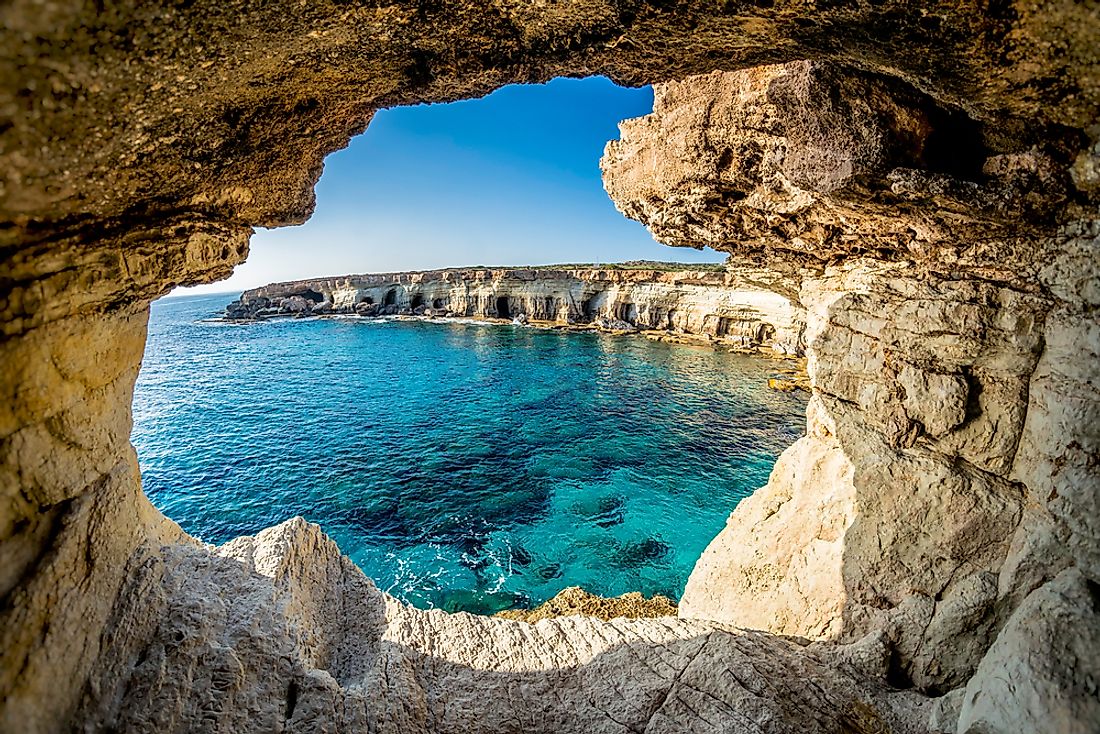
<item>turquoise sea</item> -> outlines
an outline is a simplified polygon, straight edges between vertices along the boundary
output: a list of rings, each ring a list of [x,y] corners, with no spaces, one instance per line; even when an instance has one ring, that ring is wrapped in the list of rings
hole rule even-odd
[[[571,584],[605,596],[634,590],[679,598],[692,566],[739,501],[765,482],[776,457],[804,431],[805,398],[768,390],[764,383],[775,366],[767,361],[705,348],[662,344],[636,337],[570,333],[507,325],[367,320],[288,320],[246,324],[210,321],[233,296],[167,298],[153,304],[148,345],[135,396],[133,437],[150,500],[193,535],[216,544],[299,515],[320,524],[380,587],[415,605],[484,613],[541,603]]]

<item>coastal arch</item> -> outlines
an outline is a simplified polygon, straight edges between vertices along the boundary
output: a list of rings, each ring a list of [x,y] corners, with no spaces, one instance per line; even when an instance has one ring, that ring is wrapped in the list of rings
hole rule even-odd
[[[181,283],[215,282],[245,258],[252,227],[293,225],[308,216],[322,159],[364,128],[377,107],[477,96],[500,84],[602,70],[628,82],[660,82],[723,70],[753,69],[737,82],[747,89],[768,75],[757,64],[816,58],[840,83],[826,94],[809,75],[763,85],[776,107],[796,96],[788,138],[816,155],[791,155],[773,172],[819,204],[808,221],[753,214],[755,178],[728,174],[737,162],[767,163],[762,140],[739,136],[725,150],[663,152],[658,158],[679,163],[658,175],[617,177],[616,201],[668,242],[691,246],[701,235],[751,262],[863,270],[810,278],[808,293],[838,296],[814,302],[826,334],[810,335],[825,384],[816,397],[815,442],[845,433],[862,534],[841,543],[839,577],[853,607],[840,611],[843,622],[923,614],[914,647],[889,649],[896,680],[937,691],[962,689],[960,726],[997,730],[999,714],[1015,723],[1061,721],[1056,701],[1017,698],[992,674],[1043,655],[1025,644],[1064,633],[1043,623],[1069,609],[1074,631],[1095,624],[1087,589],[1096,584],[1095,533],[1084,495],[1092,496],[1094,372],[1068,345],[1089,343],[1094,302],[1071,284],[1093,278],[1095,184],[1087,126],[1097,118],[1094,17],[1077,2],[989,11],[959,3],[932,15],[891,3],[833,7],[642,4],[632,6],[465,8],[260,8],[247,27],[235,22],[234,9],[197,3],[164,10],[174,20],[136,51],[129,34],[152,21],[124,6],[105,23],[91,4],[33,18],[14,5],[4,44],[28,64],[2,74],[24,103],[5,124],[3,239],[14,276],[4,284],[4,382],[10,396],[4,467],[19,483],[2,524],[4,568],[3,650],[0,728],[51,732],[77,723],[135,727],[140,705],[160,705],[146,687],[156,672],[139,664],[147,647],[185,654],[212,629],[178,611],[196,608],[164,569],[168,559],[190,584],[235,601],[262,596],[264,574],[212,576],[245,561],[264,573],[275,556],[218,555],[185,541],[144,502],[127,439],[127,410],[150,300]],[[955,110],[975,120],[981,138],[982,180],[963,179],[924,164],[920,136],[878,147],[842,124],[875,100],[892,100],[889,120],[935,126],[938,110]],[[318,656],[314,650],[279,671],[229,652],[243,677],[273,722],[291,720]],[[868,313],[868,302],[892,321],[920,324],[913,312],[969,315],[908,340],[900,328],[877,341],[845,318]],[[668,105],[694,133],[692,101],[730,99],[716,77],[670,88]],[[228,695],[197,711],[187,690],[178,690],[182,716],[265,726],[266,718],[242,719]],[[732,653],[751,648],[767,663],[777,637],[746,635],[735,644],[711,627],[696,637]],[[862,721],[889,718],[876,690],[832,708]],[[1051,548],[1055,561],[1006,565],[1006,538],[1015,532],[1022,548]],[[973,572],[942,578],[926,565],[943,541]],[[931,522],[931,548],[899,519],[938,505],[952,510]],[[1051,441],[1044,405],[1086,405]],[[323,547],[291,527],[265,537],[266,547]],[[993,656],[985,669],[929,633],[962,630],[970,657]],[[700,616],[733,616],[743,600],[714,594]],[[967,410],[970,399],[1012,417],[996,428]],[[653,701],[676,702],[695,682],[677,676]],[[766,676],[785,681],[811,659],[796,654]],[[814,719],[814,698],[796,698],[778,711]],[[1014,349],[1006,374],[972,358]],[[217,647],[195,663],[222,681]],[[776,468],[780,477],[812,476],[809,461]],[[852,146],[822,149],[814,135],[822,129]],[[1013,343],[1000,327],[1005,314],[1026,327]],[[739,568],[717,546],[710,572]],[[957,459],[954,467],[937,464],[929,440]],[[873,410],[858,412],[852,390],[874,396]],[[852,373],[840,344],[862,359],[867,371]],[[401,640],[418,663],[428,655],[414,637]],[[163,65],[185,49],[191,62],[184,71]],[[99,44],[76,42],[87,27],[101,29]],[[900,497],[874,493],[908,476]],[[961,483],[969,490],[944,498],[929,493]],[[682,657],[705,664],[702,647],[687,646]],[[373,604],[363,616],[384,625],[384,610]],[[499,678],[483,690],[517,691]],[[694,187],[682,187],[675,170],[688,171]],[[963,509],[980,496],[981,517]],[[1025,38],[1060,51],[1046,56]],[[237,28],[229,54],[224,28]],[[842,523],[819,528],[832,538]],[[961,607],[979,616],[951,617]]]
[[[383,306],[392,306],[397,304],[397,288],[391,288],[386,291],[383,300]]]

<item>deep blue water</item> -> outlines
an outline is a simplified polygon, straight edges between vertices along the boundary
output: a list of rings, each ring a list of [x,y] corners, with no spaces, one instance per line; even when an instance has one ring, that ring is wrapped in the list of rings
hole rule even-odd
[[[320,524],[380,587],[418,606],[485,612],[544,601],[571,584],[608,596],[634,590],[679,598],[691,567],[738,501],[764,483],[777,455],[803,431],[805,402],[800,396],[770,391],[763,385],[772,367],[765,361],[704,348],[661,344],[638,337],[567,333],[505,325],[308,319],[244,324],[205,322],[230,299],[224,295],[161,300],[153,304],[149,340],[135,396],[133,433],[149,498],[188,532],[216,544],[298,515]]]

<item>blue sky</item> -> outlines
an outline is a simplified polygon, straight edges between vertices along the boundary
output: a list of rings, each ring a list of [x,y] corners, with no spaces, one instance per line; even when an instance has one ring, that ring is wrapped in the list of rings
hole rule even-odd
[[[618,214],[602,187],[598,162],[607,141],[618,137],[617,122],[652,111],[652,89],[624,89],[599,76],[581,80],[558,79],[544,85],[509,85],[480,100],[380,110],[365,133],[326,159],[324,173],[317,187],[317,210],[304,226],[259,231],[252,237],[250,257],[227,281],[185,290],[192,293],[240,290],[274,281],[320,276],[474,265],[511,265],[651,259],[717,263],[725,258],[717,252],[668,247],[655,242],[641,225]]]

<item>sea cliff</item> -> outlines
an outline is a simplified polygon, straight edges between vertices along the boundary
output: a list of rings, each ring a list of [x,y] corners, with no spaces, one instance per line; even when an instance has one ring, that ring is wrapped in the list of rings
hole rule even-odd
[[[559,268],[476,268],[343,276],[277,283],[249,290],[226,308],[226,319],[243,320],[292,315],[356,314],[361,316],[406,315],[514,319],[563,324],[587,324],[611,330],[645,330],[697,336],[746,348],[769,348],[783,355],[801,355],[804,351],[805,312],[782,294],[775,274],[747,268],[729,270],[587,267]]]

